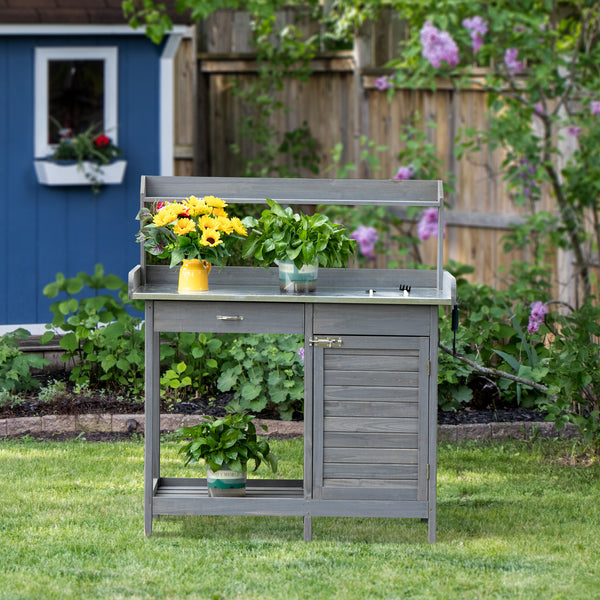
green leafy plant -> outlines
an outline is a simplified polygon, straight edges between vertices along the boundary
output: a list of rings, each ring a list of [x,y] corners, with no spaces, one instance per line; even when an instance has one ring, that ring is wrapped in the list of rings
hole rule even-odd
[[[558,430],[562,429],[567,422],[575,424],[584,441],[597,452],[600,452],[600,372],[598,368],[598,362],[600,355],[600,307],[589,300],[577,310],[556,317],[556,325],[553,329],[553,341],[549,344],[550,358],[550,369],[547,381],[550,387],[548,396],[541,401],[541,405],[549,414],[549,419],[555,421]]]
[[[131,394],[143,391],[144,335],[140,318],[132,317],[127,311],[127,304],[140,309],[140,302],[132,303],[127,298],[127,285],[116,275],[105,275],[102,265],[96,264],[93,276],[82,272],[72,278],[66,278],[63,273],[58,273],[55,281],[44,287],[43,294],[52,299],[62,294],[67,296],[52,303],[50,307],[54,317],[46,327],[48,331],[41,337],[41,343],[46,343],[60,334],[59,343],[64,352],[61,358],[63,362],[72,362],[70,380],[76,384],[86,383],[91,386],[126,387]],[[76,297],[86,286],[94,291],[93,297]],[[110,294],[98,294],[103,289],[119,291],[117,297]]]
[[[348,236],[344,227],[331,221],[327,216],[319,213],[312,215],[294,212],[291,207],[283,208],[275,201],[267,199],[268,209],[263,210],[260,218],[246,217],[243,222],[250,232],[243,246],[242,254],[244,258],[254,258],[258,265],[268,267],[275,261],[293,261],[298,269],[305,265],[319,265],[325,267],[345,267],[349,258],[354,253],[356,242]]]
[[[179,401],[185,393],[189,396],[207,394],[216,388],[216,382],[220,373],[219,364],[227,359],[228,340],[232,336],[207,333],[182,332],[175,334],[166,333],[162,335],[163,342],[160,349],[160,359],[164,369],[161,381],[165,395]]]
[[[247,471],[247,465],[249,461],[254,461],[254,470],[258,469],[263,460],[273,472],[277,472],[277,457],[272,453],[268,442],[264,439],[259,439],[256,433],[256,427],[253,421],[253,415],[242,412],[240,413],[230,413],[221,418],[209,417],[195,426],[182,428],[177,432],[178,439],[184,443],[179,450],[179,454],[183,456],[185,465],[199,463],[202,459],[212,471],[217,471],[226,466],[233,471],[242,473]],[[266,431],[266,426],[260,426]]]
[[[65,161],[73,161],[77,162],[79,170],[83,172],[92,185],[93,192],[98,193],[103,173],[102,167],[112,162],[122,156],[122,151],[113,143],[112,139],[102,132],[98,125],[92,125],[87,129],[73,136],[71,130],[63,128],[57,123],[58,130],[61,136],[50,157],[51,160],[60,162]],[[83,163],[90,163],[92,168],[86,168]]]
[[[299,351],[303,344],[301,336],[295,335],[249,334],[234,338],[226,348],[227,358],[220,367],[221,373],[217,382],[218,389],[223,392],[234,391],[234,397],[230,405],[233,410],[249,410],[256,413],[266,409],[276,410],[282,419],[288,420],[292,418],[294,411],[301,411],[304,395],[304,367]]]
[[[27,339],[31,334],[21,327],[12,332],[0,336],[0,389],[4,390],[9,393],[30,390],[39,386],[39,382],[32,374],[32,369],[41,369],[48,365],[49,361],[40,355],[22,352],[18,346],[19,340]]]

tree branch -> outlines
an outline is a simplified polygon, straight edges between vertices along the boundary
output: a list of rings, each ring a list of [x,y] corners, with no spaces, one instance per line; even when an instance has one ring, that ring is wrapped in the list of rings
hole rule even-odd
[[[548,393],[549,389],[547,386],[526,379],[501,370],[486,367],[482,366],[460,354],[454,354],[452,350],[439,342],[438,345],[441,350],[460,361],[470,366],[481,374],[508,379],[527,386],[544,393]]]

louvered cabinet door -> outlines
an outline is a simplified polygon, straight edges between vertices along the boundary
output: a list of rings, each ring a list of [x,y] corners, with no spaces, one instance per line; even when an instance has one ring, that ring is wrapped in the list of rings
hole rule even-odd
[[[420,501],[427,500],[428,426],[428,379],[429,337],[423,336],[338,335],[339,347],[314,346],[314,466],[313,493],[316,498],[346,500],[387,500]]]

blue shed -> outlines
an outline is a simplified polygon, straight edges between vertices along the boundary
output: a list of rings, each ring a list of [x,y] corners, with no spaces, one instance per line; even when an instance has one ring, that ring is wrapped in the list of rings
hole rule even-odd
[[[134,218],[139,206],[140,176],[153,174],[174,175],[174,101],[173,66],[179,43],[190,30],[178,24],[160,46],[149,41],[142,30],[133,30],[125,22],[120,10],[121,0],[93,2],[95,8],[61,9],[56,0],[29,1],[26,9],[19,0],[7,0],[0,7],[0,218],[0,332],[18,324],[35,331],[34,325],[50,322],[49,301],[41,291],[61,271],[69,278],[82,271],[92,273],[96,263],[103,263],[106,273],[114,273],[125,279],[130,268],[138,262],[139,250],[135,242],[136,224]],[[103,129],[120,148],[127,163],[122,182],[103,186],[96,195],[87,180],[81,185],[59,179],[48,183],[34,167],[34,160],[44,158],[52,149],[52,128],[58,108],[62,102],[69,102],[69,109],[58,113],[77,128],[78,103],[98,117]],[[92,70],[92,80],[86,72],[77,86],[72,81],[83,68]],[[56,66],[64,68],[56,78]],[[65,73],[72,76],[67,86]],[[85,7],[88,3],[71,3]]]

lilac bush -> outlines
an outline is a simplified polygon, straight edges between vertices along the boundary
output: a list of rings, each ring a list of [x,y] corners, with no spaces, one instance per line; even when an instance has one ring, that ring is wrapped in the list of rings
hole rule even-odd
[[[422,53],[424,57],[428,60],[433,67],[440,68],[442,61],[446,62],[448,66],[453,67],[459,63],[458,47],[450,35],[445,31],[441,31],[431,24],[428,20],[422,28],[420,34],[423,48]]]
[[[486,23],[481,16],[477,15],[471,18],[467,18],[462,21],[462,25],[470,31],[472,42],[473,51],[477,53],[483,44],[483,38],[487,32],[488,28]]]
[[[414,174],[414,168],[411,164],[407,166],[401,166],[396,173],[393,178],[395,180],[408,180],[413,178]]]
[[[536,301],[531,304],[531,309],[527,331],[528,334],[532,334],[538,332],[540,326],[544,321],[545,316],[548,311],[546,304],[540,301]]]
[[[438,237],[438,209],[432,207],[423,211],[422,215],[417,225],[417,235],[421,241],[425,241],[432,237]],[[445,233],[445,224],[444,226],[444,235]]]
[[[378,239],[378,233],[375,227],[360,225],[349,237],[356,240],[359,245],[359,249],[362,255],[373,260],[375,257],[375,245]]]

